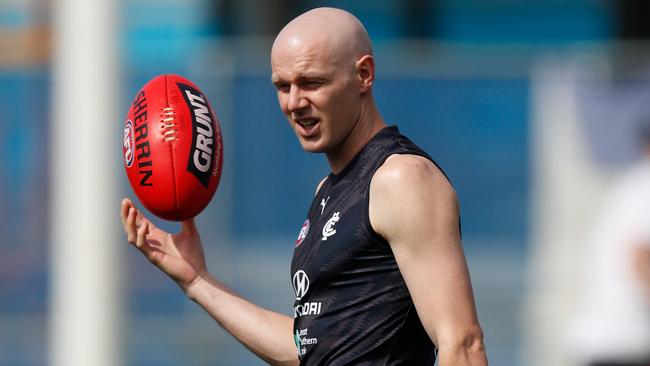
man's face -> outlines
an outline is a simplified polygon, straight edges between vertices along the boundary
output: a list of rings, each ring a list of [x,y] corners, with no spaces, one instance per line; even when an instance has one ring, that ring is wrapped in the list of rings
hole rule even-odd
[[[272,50],[272,81],[276,88],[280,106],[297,136],[304,150],[311,152],[328,152],[336,149],[350,132],[360,114],[360,93],[353,60],[345,63],[326,47],[318,47],[314,45],[305,45],[300,42]]]

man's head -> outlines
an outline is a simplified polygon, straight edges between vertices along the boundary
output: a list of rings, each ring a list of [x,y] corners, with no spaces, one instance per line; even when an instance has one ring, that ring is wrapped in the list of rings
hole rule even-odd
[[[340,145],[356,124],[368,117],[374,108],[371,89],[374,79],[374,63],[370,39],[363,25],[351,14],[343,10],[331,8],[317,8],[298,16],[283,28],[276,38],[271,53],[272,81],[276,88],[281,109],[287,117],[304,149],[311,152],[328,152]]]

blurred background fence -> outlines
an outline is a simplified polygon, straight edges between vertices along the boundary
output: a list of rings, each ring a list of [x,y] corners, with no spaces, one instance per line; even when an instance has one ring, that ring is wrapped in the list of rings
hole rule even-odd
[[[543,357],[540,327],[547,319],[534,294],[540,288],[539,261],[535,227],[540,224],[534,197],[540,184],[536,161],[539,151],[556,149],[552,136],[540,143],[536,131],[545,129],[544,118],[538,118],[540,70],[554,69],[566,77],[580,79],[584,88],[606,84],[617,74],[644,86],[647,72],[644,43],[629,43],[650,36],[648,5],[641,1],[541,0],[455,0],[227,1],[136,0],[120,2],[120,90],[120,104],[125,115],[131,99],[142,84],[159,73],[178,73],[195,81],[208,95],[223,125],[225,150],[225,168],[221,185],[211,205],[198,219],[211,271],[252,301],[290,315],[293,302],[288,270],[293,246],[318,180],[329,172],[324,157],[303,153],[280,111],[270,79],[269,52],[273,36],[290,18],[314,6],[337,6],[351,11],[363,21],[375,43],[378,73],[375,95],[384,117],[432,154],[449,175],[460,197],[464,241],[491,364],[503,366],[547,364],[530,356]],[[48,159],[51,126],[50,17],[57,3],[45,0],[1,0],[0,5],[0,365],[40,365],[48,363],[49,239],[48,217],[50,171]],[[122,263],[124,316],[121,339],[127,365],[253,365],[262,364],[218,327],[170,281],[155,270],[122,239]],[[593,145],[631,127],[614,119],[628,106],[612,106],[611,120],[602,113],[584,119],[579,135]],[[615,170],[639,154],[630,147],[631,137],[623,131],[618,141],[592,155],[595,165]],[[114,136],[88,136],[115,140],[115,164],[120,164],[122,122],[114,123]],[[119,188],[124,196],[134,197],[122,173]],[[158,222],[162,227],[175,229],[173,224]],[[119,202],[115,202],[114,214],[119,215]]]

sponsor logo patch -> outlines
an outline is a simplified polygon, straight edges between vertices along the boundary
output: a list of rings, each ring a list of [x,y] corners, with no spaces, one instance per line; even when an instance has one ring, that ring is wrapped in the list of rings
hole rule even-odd
[[[327,199],[323,198],[320,204],[321,206],[321,215],[322,215],[326,206],[326,205],[330,198],[330,196],[328,196]]]
[[[214,138],[216,122],[213,119],[213,114],[208,104],[207,99],[200,91],[186,84],[176,83],[180,89],[190,111],[192,119],[192,146],[188,159],[187,170],[195,176],[200,181],[203,186],[207,188],[209,184],[213,166],[214,148]]]
[[[143,89],[136,97],[133,102],[132,108],[133,114],[133,135],[135,139],[135,147],[133,153],[137,155],[138,161],[137,165],[138,169],[139,185],[153,187],[153,161],[151,155],[151,150],[148,135],[148,127],[147,98]]]
[[[307,346],[310,346],[318,344],[318,339],[314,337],[309,337],[308,329],[304,328],[296,331],[294,335],[294,341],[298,349],[298,356],[301,357],[305,355],[307,351]]]
[[[305,220],[302,226],[295,244],[296,247],[300,245],[303,242],[307,235],[309,231],[310,226],[310,222],[308,218],[307,220]]]
[[[293,285],[296,296],[296,300],[300,300],[305,296],[309,289],[309,279],[304,270],[299,270],[294,274],[292,283]]]

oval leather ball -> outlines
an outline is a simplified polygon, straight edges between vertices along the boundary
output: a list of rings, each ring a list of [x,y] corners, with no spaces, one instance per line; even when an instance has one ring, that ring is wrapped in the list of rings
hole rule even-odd
[[[219,121],[205,95],[194,83],[178,75],[165,74],[157,76],[145,84],[135,97],[129,109],[124,126],[123,156],[125,169],[132,188],[140,201],[150,212],[163,219],[175,221],[185,220],[196,216],[209,204],[219,184],[223,161],[223,143]]]

